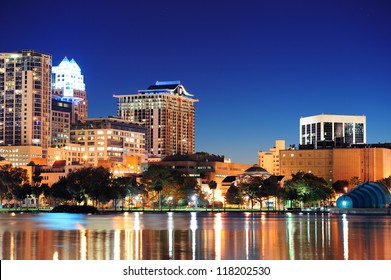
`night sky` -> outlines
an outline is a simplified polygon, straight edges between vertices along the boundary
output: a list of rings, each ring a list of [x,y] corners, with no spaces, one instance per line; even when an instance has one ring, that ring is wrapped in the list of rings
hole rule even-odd
[[[138,89],[144,89],[158,80],[179,80],[199,101],[196,105],[196,150],[228,156],[233,162],[256,163],[258,150],[267,150],[274,145],[276,139],[285,139],[287,144],[299,144],[299,117],[324,113],[332,114],[367,115],[367,143],[391,142],[391,119],[390,114],[391,94],[391,1],[361,0],[312,1],[288,0],[251,1],[241,0],[161,1],[157,0],[65,1],[22,1],[2,0],[0,6],[1,13],[0,20],[1,27],[0,52],[7,52],[25,49],[33,49],[52,54],[54,65],[58,65],[64,57],[74,58],[81,68],[85,78],[90,117],[103,117],[116,114],[116,99],[111,95],[136,93]]]

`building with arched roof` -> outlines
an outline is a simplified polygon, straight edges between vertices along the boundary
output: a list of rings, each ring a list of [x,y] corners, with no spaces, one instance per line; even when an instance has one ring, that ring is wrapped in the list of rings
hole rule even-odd
[[[373,182],[366,182],[356,186],[348,192],[337,199],[336,203],[338,208],[384,208],[388,207],[391,202],[391,197],[390,193],[387,188],[383,185],[379,183]]]

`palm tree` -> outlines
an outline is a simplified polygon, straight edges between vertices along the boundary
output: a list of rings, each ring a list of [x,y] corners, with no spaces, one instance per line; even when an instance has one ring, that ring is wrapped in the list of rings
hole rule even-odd
[[[212,181],[214,180],[210,181],[208,184],[211,191],[212,189],[212,213],[214,210],[214,192],[217,187],[217,185],[216,181]]]
[[[158,179],[157,181],[156,179],[153,189],[158,192],[159,202],[159,207],[160,211],[162,211],[161,194],[161,190],[162,192],[163,186],[161,180]]]

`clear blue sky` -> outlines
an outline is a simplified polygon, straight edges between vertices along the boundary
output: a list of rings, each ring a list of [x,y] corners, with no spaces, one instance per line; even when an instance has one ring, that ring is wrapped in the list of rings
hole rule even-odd
[[[391,1],[367,0],[310,0],[306,1],[280,0],[234,0],[160,1],[156,0],[66,1],[17,1],[5,0],[0,4],[2,33],[0,41],[0,51],[6,52],[15,50],[32,49],[53,54],[53,65],[58,65],[64,56],[75,59],[84,73],[89,104],[89,117],[116,115],[116,101],[111,95],[133,93],[159,80],[180,80],[189,92],[193,93],[201,101],[196,104],[196,151],[205,151],[230,157],[234,162],[257,163],[257,150],[267,150],[274,145],[275,139],[285,139],[287,144],[299,144],[299,117],[324,113],[367,115],[367,143],[391,141],[391,119],[390,115],[391,93]]]

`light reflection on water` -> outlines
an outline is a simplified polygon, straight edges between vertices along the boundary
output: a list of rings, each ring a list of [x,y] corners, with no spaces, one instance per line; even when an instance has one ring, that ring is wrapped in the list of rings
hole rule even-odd
[[[290,214],[246,213],[208,213],[202,212],[182,213],[178,212],[160,213],[136,213],[109,215],[93,215],[48,213],[34,214],[0,214],[0,258],[6,260],[54,259],[65,260],[156,260],[160,259],[209,260],[232,259],[245,260],[258,259],[281,260],[302,260],[319,259],[332,260],[365,259],[391,259],[391,219],[387,216],[364,216],[317,214],[300,215]]]

